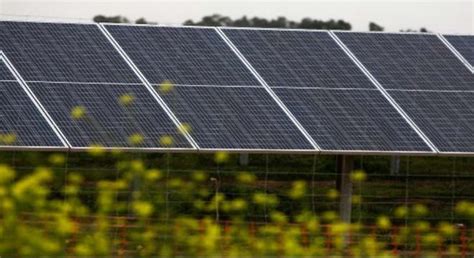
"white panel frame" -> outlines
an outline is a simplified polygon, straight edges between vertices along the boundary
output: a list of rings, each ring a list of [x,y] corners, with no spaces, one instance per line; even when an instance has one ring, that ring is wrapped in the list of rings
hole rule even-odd
[[[2,149],[20,149],[51,150],[68,150],[71,146],[69,142],[57,125],[46,110],[42,105],[19,73],[3,51],[0,51],[0,59],[7,67],[7,68],[15,78],[17,83],[18,83],[29,98],[43,117],[63,145],[62,147],[57,146],[4,146],[0,147]]]

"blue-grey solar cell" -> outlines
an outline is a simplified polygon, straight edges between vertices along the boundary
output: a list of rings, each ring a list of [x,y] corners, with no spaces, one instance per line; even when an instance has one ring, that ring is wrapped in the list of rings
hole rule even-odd
[[[213,28],[184,28],[149,26],[138,26],[106,25],[107,29],[149,81],[154,84],[169,80],[175,84],[192,85],[259,85],[259,83],[232,51]]]
[[[0,58],[0,81],[15,81],[16,83],[16,79],[12,73],[8,69],[8,68]]]
[[[137,77],[95,24],[70,24],[48,23],[18,22],[1,21],[0,26],[0,48],[9,58],[26,81],[57,81],[80,82],[102,82],[141,83]]]
[[[29,83],[30,87],[35,94],[65,135],[73,147],[88,147],[92,145],[101,145],[105,147],[142,147],[146,148],[161,147],[191,147],[186,140],[178,131],[176,127],[145,88],[141,87],[119,84],[77,84],[43,83]],[[165,136],[171,136],[174,140],[173,146],[160,146],[160,139]],[[143,142],[131,140],[133,134],[143,138]]]
[[[440,151],[447,152],[474,152],[474,92],[430,92],[394,91],[389,92],[394,98],[436,145]]]
[[[372,33],[354,33],[336,32],[336,34],[342,41],[382,85],[385,89],[434,90],[473,90],[474,75],[457,58],[441,40],[436,35],[430,34]]]
[[[472,66],[474,66],[474,35],[446,35],[444,36],[450,43],[471,65]]]
[[[328,32],[323,31],[271,30],[237,29],[222,29],[228,37],[270,86],[301,87],[313,88],[317,87],[328,88],[376,88],[371,82],[349,58],[331,37]]]
[[[373,151],[422,151],[430,152],[430,149],[394,108],[386,100],[378,90],[355,90],[339,89],[335,90],[319,89],[307,89],[278,88],[273,89],[290,110],[323,150],[350,150]]]
[[[190,133],[201,148],[259,149],[314,149],[303,135],[264,89],[260,87],[202,87],[180,86],[175,88],[170,93],[160,93],[181,122],[188,123],[191,127]]]
[[[0,146],[14,146],[37,147],[64,147],[60,140],[44,118],[18,82],[14,81],[5,81],[14,78],[3,62],[0,62]]]

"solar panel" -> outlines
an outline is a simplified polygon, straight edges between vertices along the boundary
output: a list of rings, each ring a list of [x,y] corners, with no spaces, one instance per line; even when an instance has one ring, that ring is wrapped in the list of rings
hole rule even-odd
[[[163,111],[159,110],[156,102],[150,94],[142,87],[119,84],[113,85],[95,84],[29,83],[29,86],[61,129],[71,144],[76,147],[88,147],[92,145],[99,145],[107,147],[143,147],[147,148],[170,147],[182,148],[191,147],[184,137],[178,131],[176,127]],[[173,146],[163,145],[159,142],[165,137],[173,137]]]
[[[472,128],[474,128],[473,112],[474,100],[471,95],[474,91],[474,76],[436,36],[431,34],[400,34],[378,33],[346,33],[338,32],[337,35],[371,73],[408,114],[441,152],[473,152],[474,134]]]
[[[320,31],[276,30],[232,29],[223,29],[224,32],[271,87],[284,86],[282,87],[327,88],[376,88],[334,41],[327,32]]]
[[[474,36],[472,35],[444,35],[444,36],[455,49],[474,67]]]
[[[190,134],[198,141],[198,145],[202,148],[209,148],[240,149],[312,149],[311,145],[297,132],[298,130],[281,109],[268,95],[263,87],[219,87],[177,86],[173,91],[162,95],[166,102],[181,121],[191,125]]]
[[[314,138],[321,148],[325,150],[362,150],[385,151],[430,151],[423,141],[392,106],[388,104],[386,99],[377,90],[315,89],[304,89],[276,88],[275,91]]]
[[[417,124],[424,128],[428,128],[425,131],[428,136],[442,152],[474,152],[474,91],[470,92],[446,92],[406,91],[392,91],[390,93],[403,107],[411,116]]]
[[[36,147],[50,147],[65,148],[61,141],[52,129],[18,82],[4,63],[0,58],[0,147],[11,146]]]
[[[107,29],[134,62],[150,83],[158,84],[165,80],[169,80],[178,85],[259,85],[258,82],[216,32],[214,28],[198,28],[141,26],[105,25]]]
[[[118,54],[95,24],[75,24],[20,22],[1,21],[0,26],[0,48],[11,60],[25,81],[53,81],[86,82],[141,83],[133,72]]]
[[[274,30],[234,29],[222,29],[227,36],[262,77],[281,99],[323,150],[338,151],[409,151],[430,152],[430,149],[390,103],[383,96],[374,85],[352,61],[330,36],[327,32],[292,30]]]
[[[430,34],[375,33],[352,33],[336,32],[336,34],[342,41],[355,55],[386,89],[415,90],[472,90],[473,75],[456,57],[436,35]]]
[[[173,122],[99,28],[96,24],[37,23],[29,22],[0,22],[0,47],[6,54],[64,134],[73,147],[88,147],[95,144],[110,147],[158,148],[164,147],[190,148],[191,146],[178,131]],[[159,142],[162,136],[174,137],[174,146],[164,146]],[[127,102],[133,99],[133,103],[125,108],[119,102],[124,95]],[[81,111],[85,117],[75,120],[74,115],[81,115]],[[130,137],[136,137],[132,144]]]
[[[260,84],[214,28],[189,28],[146,26],[106,25],[107,29],[144,75],[156,88],[163,80],[169,80],[176,86],[171,93],[165,94],[158,90],[167,104],[180,121],[187,123],[193,128],[191,133],[200,148],[219,149],[294,149],[309,150],[314,149],[301,132]]]

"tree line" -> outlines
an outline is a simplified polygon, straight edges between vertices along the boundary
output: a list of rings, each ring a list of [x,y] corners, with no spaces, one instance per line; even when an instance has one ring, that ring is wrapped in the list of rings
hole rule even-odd
[[[299,21],[293,21],[281,16],[274,19],[268,19],[257,17],[250,18],[246,16],[233,20],[230,17],[217,14],[205,16],[198,21],[194,21],[190,19],[185,21],[182,25],[197,26],[219,26],[242,27],[282,28],[291,28],[314,29],[339,30],[351,30],[352,26],[350,23],[343,20],[337,20],[331,19],[326,21],[317,19],[304,18]],[[114,16],[97,15],[92,19],[96,22],[123,23],[132,23],[132,21],[125,17],[120,15]],[[383,31],[384,27],[374,22],[370,22],[367,28],[371,31]],[[144,18],[140,18],[134,21],[135,24],[156,24],[158,23],[148,21]],[[421,28],[419,32],[428,32],[427,28]],[[400,30],[403,31],[409,31],[413,32],[418,30],[407,29],[409,30]]]

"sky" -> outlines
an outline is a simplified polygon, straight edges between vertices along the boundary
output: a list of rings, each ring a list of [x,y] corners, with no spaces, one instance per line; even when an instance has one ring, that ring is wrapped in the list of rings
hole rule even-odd
[[[110,15],[122,15],[134,20],[143,17],[148,20],[164,24],[180,24],[189,19],[198,20],[203,16],[217,13],[235,19],[246,15],[250,17],[256,16],[266,18],[275,18],[279,16],[284,16],[293,20],[300,20],[306,17],[317,19],[342,19],[352,24],[355,31],[368,31],[368,24],[372,21],[384,27],[386,31],[395,31],[425,27],[433,32],[463,34],[474,34],[474,0],[421,0],[417,1],[409,0],[379,0],[375,1],[335,0],[329,1],[311,0],[281,0],[277,1],[259,0],[221,0],[217,1],[187,0],[89,0],[0,0],[0,16],[16,19],[57,19],[89,21],[97,14]]]

